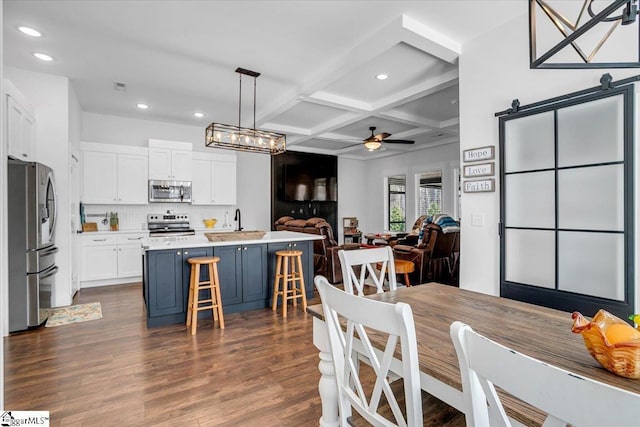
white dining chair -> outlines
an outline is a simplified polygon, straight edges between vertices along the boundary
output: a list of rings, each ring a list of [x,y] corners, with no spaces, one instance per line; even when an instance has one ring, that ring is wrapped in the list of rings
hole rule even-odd
[[[338,391],[340,426],[347,426],[354,409],[369,423],[375,426],[406,426],[413,427],[422,426],[423,418],[417,348],[414,322],[411,307],[405,303],[391,304],[372,300],[349,294],[333,286],[322,276],[316,276],[314,281],[321,298],[324,316],[327,327]],[[400,342],[402,373],[404,384],[405,417],[398,401],[387,379],[398,342]],[[375,374],[375,384],[370,389],[363,386],[361,371],[355,362],[360,351],[367,357]],[[385,334],[387,341],[383,351],[375,350],[369,339],[369,331]],[[390,407],[391,415],[380,409],[382,395]],[[339,317],[346,320],[342,324]],[[357,351],[353,347],[360,347]]]
[[[512,425],[495,390],[495,386],[541,410],[549,415],[542,427],[574,426],[581,427],[621,427],[639,424],[640,416],[640,395],[635,394],[570,372],[517,352],[493,341],[475,332],[467,325],[461,322],[453,322],[450,328],[450,334],[454,344],[460,365],[465,407],[466,425],[470,427],[504,427]]]
[[[396,290],[397,288],[393,250],[389,245],[385,247],[354,250],[339,250],[338,254],[340,259],[345,292],[352,294],[356,293],[360,296],[364,295],[364,286],[366,285],[367,271],[371,281],[376,288],[376,293],[380,293],[384,292],[385,275],[388,273],[388,284],[389,290]],[[381,269],[377,268],[377,263],[381,263]],[[359,274],[357,271],[355,267],[359,267]]]

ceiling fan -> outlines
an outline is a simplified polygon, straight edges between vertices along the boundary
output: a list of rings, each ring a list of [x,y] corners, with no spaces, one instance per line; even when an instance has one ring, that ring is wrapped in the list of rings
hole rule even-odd
[[[370,151],[374,151],[380,148],[383,142],[385,143],[400,144],[413,144],[416,142],[411,140],[387,139],[391,134],[385,132],[373,135],[377,127],[368,127],[371,132],[371,136],[363,140],[364,145],[366,149]]]

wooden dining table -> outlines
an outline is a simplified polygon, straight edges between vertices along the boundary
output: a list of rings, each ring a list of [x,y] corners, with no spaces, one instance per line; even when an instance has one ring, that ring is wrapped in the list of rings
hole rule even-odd
[[[583,376],[639,394],[640,400],[640,379],[630,379],[618,376],[605,370],[589,354],[580,335],[570,332],[573,321],[570,313],[508,299],[488,295],[436,283],[430,283],[407,288],[399,288],[395,291],[365,296],[372,299],[391,303],[404,302],[412,307],[415,325],[419,360],[421,386],[423,390],[464,413],[461,379],[457,357],[449,333],[451,322],[458,321],[466,323],[479,333],[514,350]],[[321,380],[318,385],[322,404],[321,426],[339,426],[338,416],[337,389],[322,306],[318,304],[307,307],[307,311],[314,316],[313,341],[319,351]],[[508,414],[512,419],[527,426],[541,425],[547,415],[510,396],[503,396],[503,403]],[[382,345],[383,341],[376,343],[374,338],[372,343]]]

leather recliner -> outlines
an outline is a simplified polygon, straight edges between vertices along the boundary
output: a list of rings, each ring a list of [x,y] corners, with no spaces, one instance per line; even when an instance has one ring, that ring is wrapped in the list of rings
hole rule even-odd
[[[348,249],[350,248],[338,244],[335,240],[332,227],[325,219],[316,217],[307,219],[295,219],[289,216],[285,216],[280,218],[275,222],[274,227],[276,231],[288,231],[301,232],[320,235],[324,237],[322,240],[313,240],[314,254],[314,275],[323,275],[333,284],[342,282],[342,274],[338,251],[341,249]]]

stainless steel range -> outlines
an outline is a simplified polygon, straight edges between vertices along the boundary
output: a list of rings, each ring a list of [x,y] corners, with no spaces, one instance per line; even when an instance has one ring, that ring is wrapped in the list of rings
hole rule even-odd
[[[167,236],[185,236],[194,235],[195,231],[190,227],[190,218],[189,214],[183,214],[168,213],[164,214],[147,214],[147,220],[148,228],[150,232],[150,237]]]

